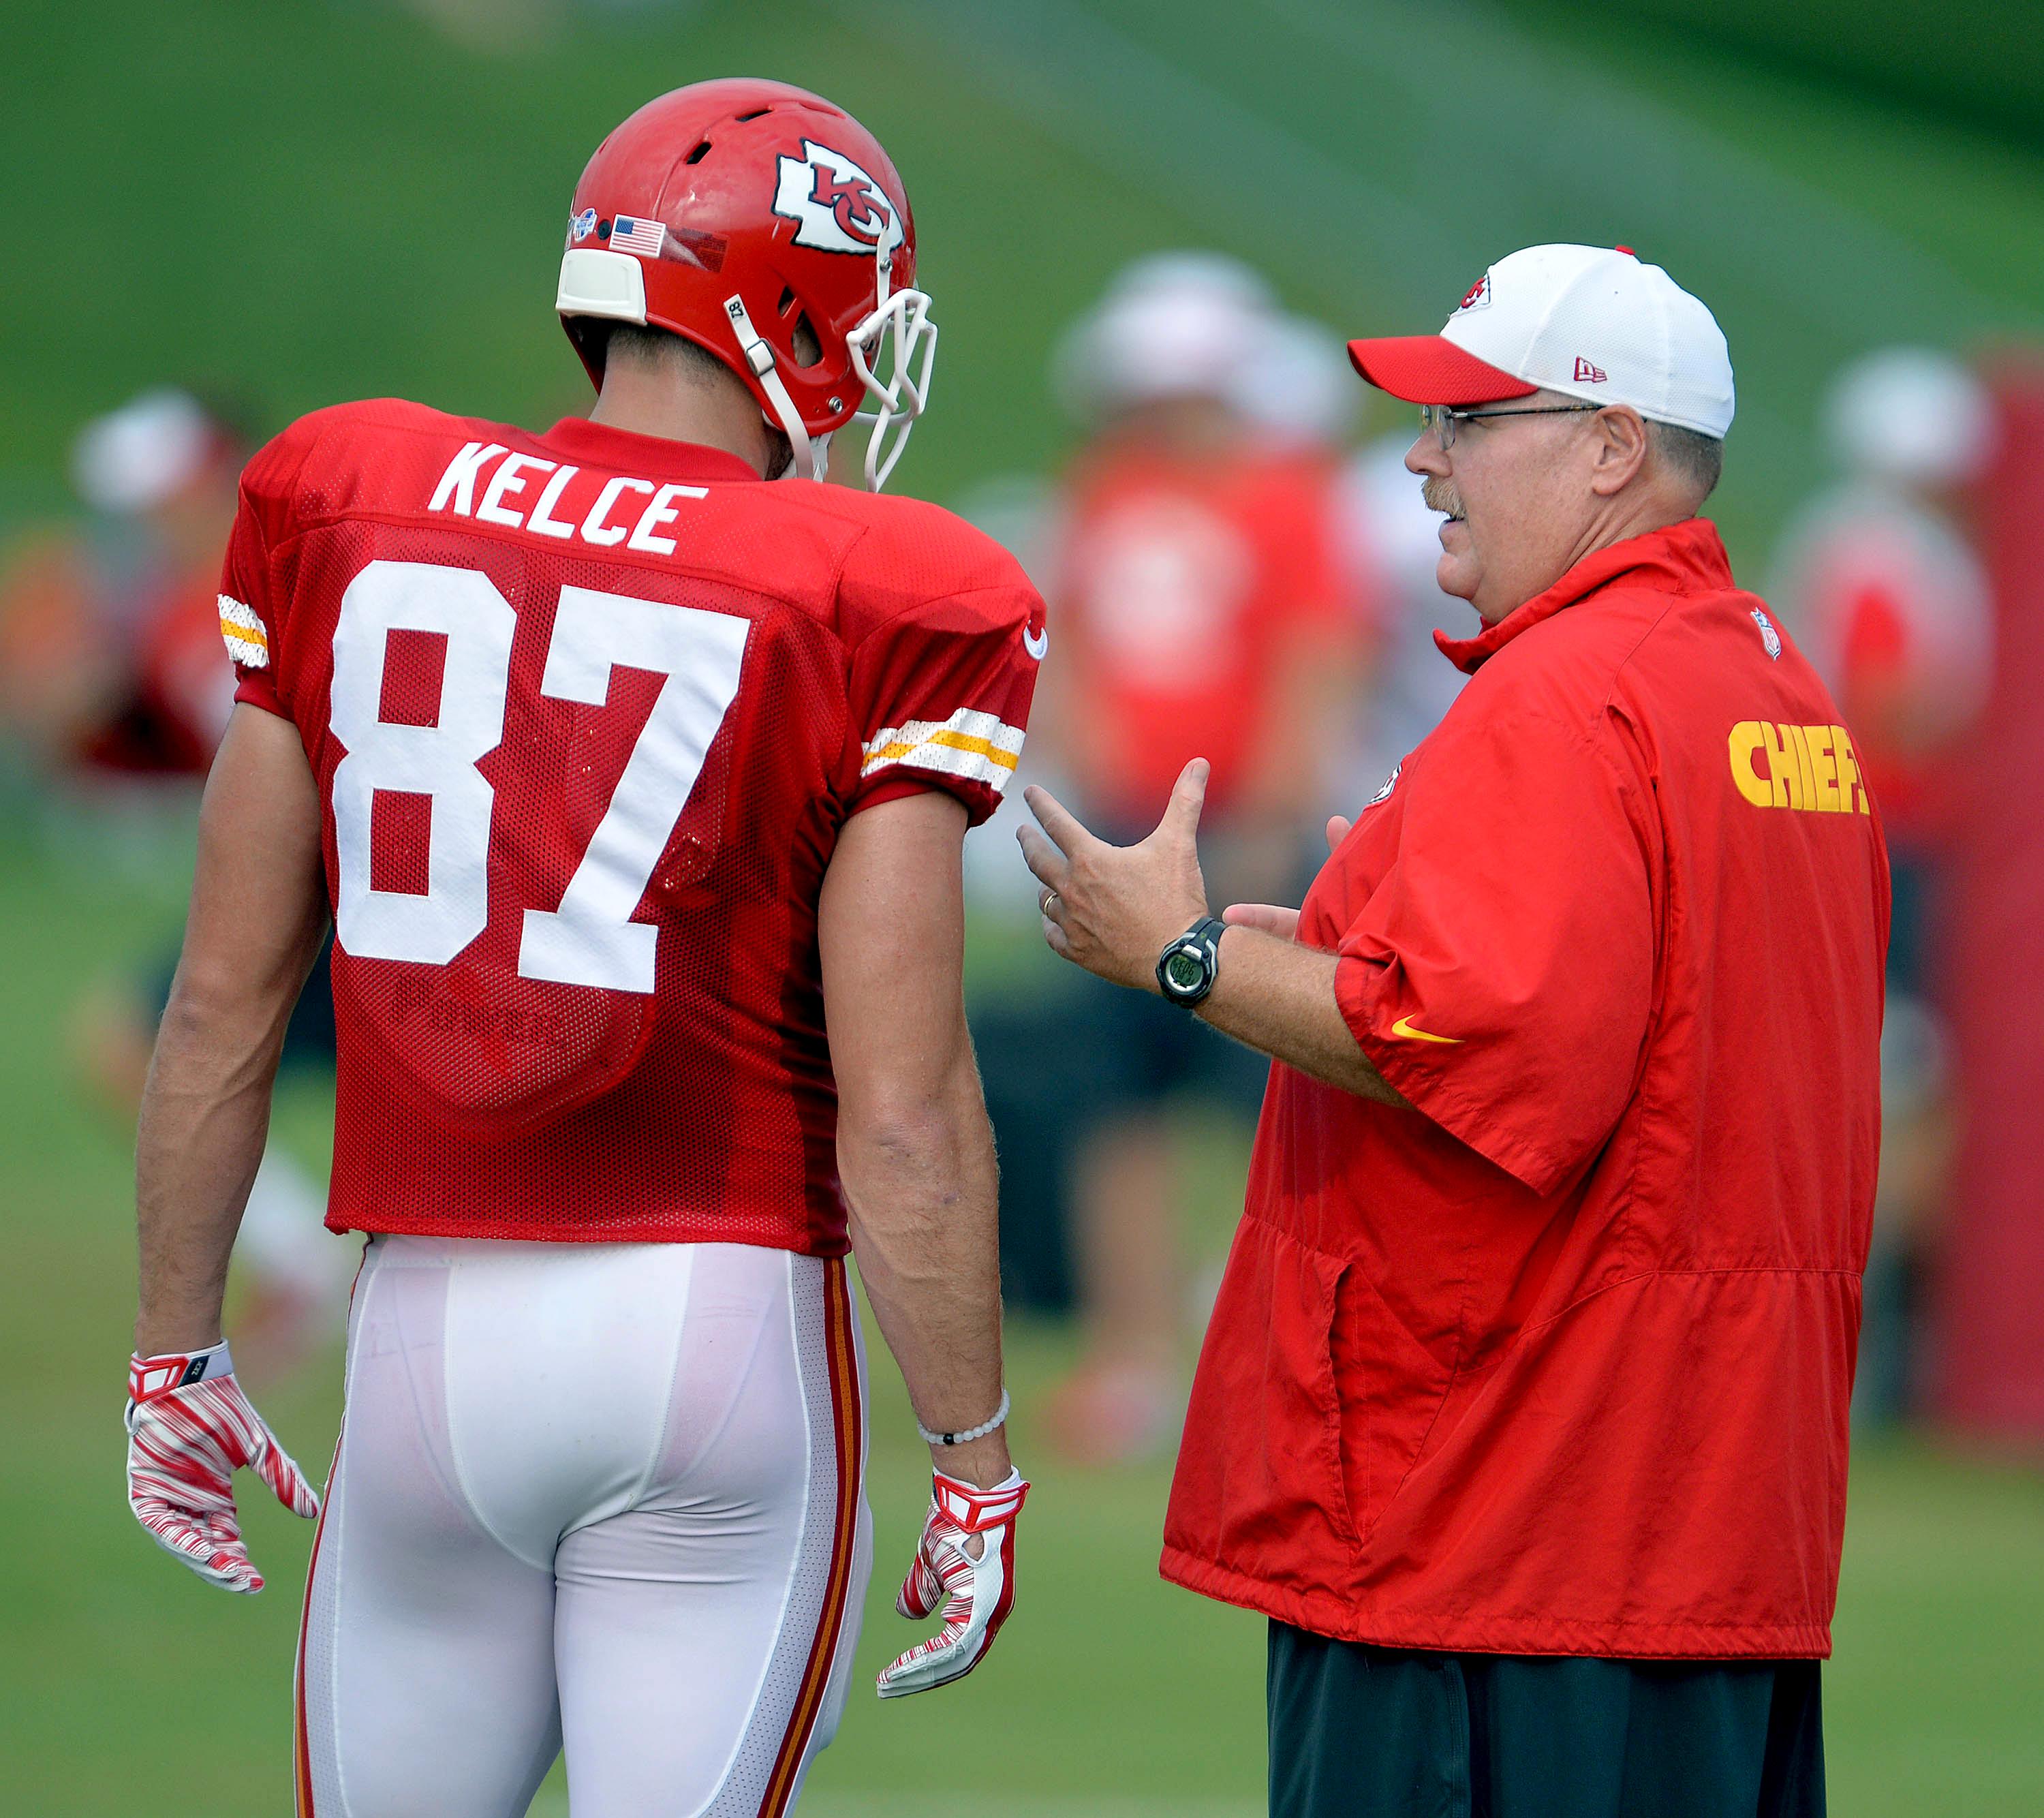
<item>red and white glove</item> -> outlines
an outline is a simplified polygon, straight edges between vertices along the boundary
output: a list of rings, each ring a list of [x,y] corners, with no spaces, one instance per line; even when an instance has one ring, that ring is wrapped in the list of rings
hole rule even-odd
[[[939,1634],[903,1653],[878,1676],[878,1691],[882,1698],[904,1696],[937,1687],[962,1677],[982,1659],[1014,1604],[1014,1524],[1030,1486],[1012,1470],[1003,1482],[987,1490],[934,1472],[932,1504],[913,1564],[897,1597],[897,1610],[905,1617],[920,1621],[942,1607],[943,1626]]]
[[[236,1468],[253,1469],[291,1512],[309,1520],[319,1512],[319,1499],[298,1466],[282,1450],[232,1377],[231,1354],[225,1341],[199,1352],[132,1358],[125,1422],[129,1436],[127,1468],[129,1501],[138,1521],[162,1546],[209,1582],[237,1593],[259,1592],[265,1582],[248,1558],[240,1533],[232,1481]]]

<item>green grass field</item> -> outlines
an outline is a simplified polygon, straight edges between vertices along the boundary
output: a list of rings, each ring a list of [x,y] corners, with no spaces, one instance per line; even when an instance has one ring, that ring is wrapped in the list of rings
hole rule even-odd
[[[17,832],[0,842],[0,1187],[10,1262],[0,1281],[0,1598],[8,1643],[0,1653],[0,1809],[44,1818],[156,1811],[267,1818],[287,1810],[290,1661],[309,1528],[250,1497],[251,1547],[272,1587],[253,1601],[217,1593],[159,1553],[125,1511],[119,1413],[133,1301],[129,1154],[125,1133],[79,1102],[64,1057],[64,1017],[83,980],[121,968],[175,928],[178,863],[159,859],[144,879],[116,869],[72,828],[64,865]],[[1060,1331],[1025,1324],[1012,1333],[1018,1455],[1039,1474],[1022,1539],[1020,1609],[987,1666],[948,1692],[883,1707],[862,1691],[811,1783],[818,1818],[947,1812],[961,1787],[988,1813],[1220,1818],[1257,1810],[1263,1770],[1259,1621],[1163,1585],[1154,1570],[1166,1475],[1161,1469],[1081,1475],[1049,1469],[1032,1438],[1032,1405],[1068,1345]],[[1862,1451],[1854,1473],[1844,1590],[1827,1691],[1835,1811],[1848,1818],[1904,1818],[1941,1808],[1978,1818],[2029,1818],[2043,1807],[2044,1481],[1893,1443]],[[889,1605],[916,1528],[927,1481],[899,1382],[876,1355],[872,1487],[882,1551],[860,1656],[867,1678],[913,1635]],[[309,1465],[328,1455],[337,1415],[337,1356],[282,1384],[254,1386],[285,1442]],[[310,1158],[323,1142],[320,1095],[298,1088],[283,1105],[283,1125]],[[566,1803],[551,1790],[535,1810],[560,1817]]]
[[[709,74],[771,73],[828,90],[881,133],[911,183],[945,349],[935,407],[900,480],[940,499],[992,475],[1055,463],[1069,441],[1043,379],[1055,335],[1127,258],[1180,244],[1228,247],[1265,268],[1293,303],[1358,333],[1431,327],[1491,258],[1543,237],[1625,241],[1665,263],[1719,311],[1740,372],[1741,410],[1716,509],[1742,569],[1757,572],[1784,515],[1820,478],[1812,420],[1825,381],[1842,359],[1897,337],[1966,346],[2036,331],[2044,297],[2044,153],[1960,120],[1824,86],[1603,7],[1270,0],[1253,15],[1217,0],[709,0],[459,45],[394,3],[279,7],[261,0],[82,0],[10,11],[0,75],[0,230],[17,252],[0,275],[0,530],[64,505],[63,451],[82,417],[165,378],[214,381],[247,398],[267,425],[340,398],[394,393],[534,425],[586,402],[548,307],[569,185],[601,132],[651,92]],[[286,1811],[289,1658],[309,1530],[259,1506],[248,1525],[273,1589],[252,1602],[213,1593],[155,1551],[124,1509],[119,1419],[132,1290],[128,1136],[75,1093],[62,1030],[76,994],[175,931],[180,859],[126,859],[61,811],[40,838],[0,792],[0,1812],[276,1814]],[[811,1782],[815,1814],[1047,1813],[1069,1818],[1212,1818],[1258,1810],[1262,1773],[1260,1624],[1162,1585],[1154,1573],[1166,1474],[1043,1474],[1031,1414],[1068,1340],[1027,1325],[1012,1333],[1018,1453],[1040,1471],[1024,1537],[1020,1609],[989,1666],[947,1693],[885,1707],[862,1697]],[[2030,1818],[2044,1808],[2044,1481],[1904,1442],[1858,1457],[1829,1709],[1835,1812]],[[925,1490],[903,1396],[878,1357],[873,1486],[882,1551],[862,1655],[868,1675],[912,1635],[888,1606]],[[262,1393],[285,1440],[309,1465],[326,1456],[337,1411],[336,1359]],[[322,1105],[301,1090],[284,1113],[295,1142],[317,1155]]]

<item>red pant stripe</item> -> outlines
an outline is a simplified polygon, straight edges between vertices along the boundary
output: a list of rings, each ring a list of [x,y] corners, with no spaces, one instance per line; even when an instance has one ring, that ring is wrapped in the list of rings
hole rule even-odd
[[[807,1746],[827,1692],[845,1616],[857,1535],[862,1450],[862,1410],[849,1284],[845,1264],[840,1258],[828,1262],[825,1272],[826,1341],[833,1408],[838,1491],[832,1562],[817,1630],[799,1693],[759,1809],[760,1818],[783,1818]]]

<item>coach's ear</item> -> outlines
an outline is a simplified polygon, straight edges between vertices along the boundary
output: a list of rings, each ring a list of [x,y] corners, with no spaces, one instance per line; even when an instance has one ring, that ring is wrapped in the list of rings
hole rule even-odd
[[[1650,430],[1643,418],[1629,405],[1613,405],[1597,412],[1589,421],[1593,438],[1590,483],[1593,492],[1600,497],[1612,497],[1632,482],[1646,463],[1650,451]]]

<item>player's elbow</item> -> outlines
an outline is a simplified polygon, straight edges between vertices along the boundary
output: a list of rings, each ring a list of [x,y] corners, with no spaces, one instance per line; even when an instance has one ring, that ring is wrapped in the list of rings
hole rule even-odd
[[[888,1172],[938,1170],[960,1146],[960,1118],[949,1094],[927,1090],[864,1093],[840,1105],[838,1140],[840,1154]]]
[[[910,1194],[918,1200],[942,1200],[963,1190],[968,1180],[980,1167],[991,1167],[992,1139],[975,1073],[969,1066],[962,1072],[930,1079],[868,1084],[841,1099],[838,1132],[840,1167],[853,1194],[869,1201]]]

